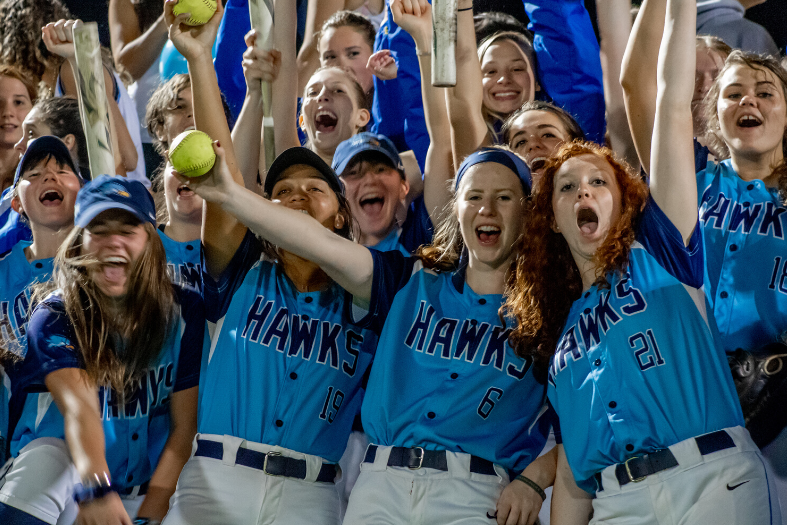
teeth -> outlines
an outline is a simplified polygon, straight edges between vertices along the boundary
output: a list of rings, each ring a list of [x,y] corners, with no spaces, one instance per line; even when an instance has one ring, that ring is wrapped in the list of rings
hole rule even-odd
[[[515,92],[503,92],[501,93],[497,93],[493,96],[498,97],[502,97],[515,96],[519,94]]]
[[[128,262],[125,258],[116,256],[111,256],[113,257],[108,257],[103,260],[104,263],[117,264],[124,264]]]
[[[372,193],[370,194],[365,195],[359,200],[362,201],[374,199],[382,199],[383,195],[379,193]]]
[[[480,226],[477,230],[484,232],[496,232],[500,231],[498,227],[490,226]]]
[[[332,112],[326,110],[322,110],[318,112],[317,111],[316,118],[318,118],[323,116],[327,116],[331,118],[337,118],[335,114]]]

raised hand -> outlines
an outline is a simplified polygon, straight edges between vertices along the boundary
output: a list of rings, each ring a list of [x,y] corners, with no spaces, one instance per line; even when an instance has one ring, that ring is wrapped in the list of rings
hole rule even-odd
[[[278,76],[281,65],[281,52],[275,49],[267,50],[259,49],[255,47],[257,32],[253,29],[245,35],[245,42],[247,46],[247,50],[243,53],[242,67],[248,90],[251,92],[261,92],[260,82],[274,82]]]
[[[213,146],[216,156],[216,160],[212,169],[205,175],[201,177],[187,177],[173,170],[172,173],[179,181],[185,184],[202,198],[209,202],[214,202],[218,204],[222,204],[226,201],[230,191],[233,187],[238,185],[234,180],[225,160],[225,151],[221,146],[218,141],[214,141]],[[171,170],[171,165],[166,168]]]
[[[391,55],[389,49],[383,49],[371,55],[366,66],[373,74],[381,80],[391,80],[396,78],[398,73],[398,67],[395,60]]]
[[[416,46],[421,53],[426,52],[431,48],[432,34],[432,23],[431,6],[427,0],[392,0],[391,7],[394,22],[410,34],[416,42]]]
[[[42,28],[42,39],[48,50],[52,53],[67,59],[75,58],[75,49],[73,39],[73,28],[82,24],[82,20],[65,20],[61,19],[56,22],[49,23]]]
[[[210,57],[224,10],[222,2],[218,0],[216,11],[208,22],[200,26],[189,26],[183,22],[189,18],[190,13],[185,13],[175,16],[172,10],[179,0],[166,0],[164,6],[164,17],[169,33],[169,38],[173,43],[176,49],[188,60],[192,60],[204,56]]]

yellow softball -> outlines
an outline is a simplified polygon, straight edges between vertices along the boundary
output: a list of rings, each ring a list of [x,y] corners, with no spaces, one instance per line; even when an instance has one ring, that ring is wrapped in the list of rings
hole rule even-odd
[[[169,160],[176,171],[188,177],[198,177],[206,174],[214,165],[216,158],[212,145],[212,140],[209,135],[197,130],[189,130],[178,135],[171,144],[169,152]]]
[[[190,13],[190,16],[184,23],[191,26],[197,26],[202,25],[208,22],[216,10],[217,6],[216,0],[180,0],[173,8],[173,14],[177,16],[182,13]]]

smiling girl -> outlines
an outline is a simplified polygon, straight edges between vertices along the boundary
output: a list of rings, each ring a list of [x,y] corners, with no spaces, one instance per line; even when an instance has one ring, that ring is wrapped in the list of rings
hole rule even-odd
[[[34,82],[20,70],[12,66],[2,65],[0,69],[0,191],[4,190],[11,185],[19,158],[18,153],[14,150],[14,146],[22,136],[22,123],[32,108],[36,98],[37,92]]]

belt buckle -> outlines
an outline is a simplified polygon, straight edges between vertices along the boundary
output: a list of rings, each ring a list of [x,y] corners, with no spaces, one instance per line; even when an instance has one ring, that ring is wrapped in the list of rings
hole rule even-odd
[[[282,454],[278,452],[272,451],[270,451],[265,454],[265,457],[263,467],[263,471],[266,475],[276,477],[283,477],[283,475],[270,473],[267,470],[268,458],[271,456],[282,456]]]
[[[643,456],[635,456],[628,459],[624,462],[625,469],[630,481],[634,483],[640,482],[646,479],[647,476],[643,476],[638,478],[634,478],[632,474],[629,466],[629,462]]]
[[[408,465],[408,468],[412,470],[417,470],[421,468],[422,468],[423,463],[425,454],[425,451],[423,447],[412,447],[411,451],[412,450],[420,450],[421,453],[419,457],[419,462],[418,466],[412,466]]]

